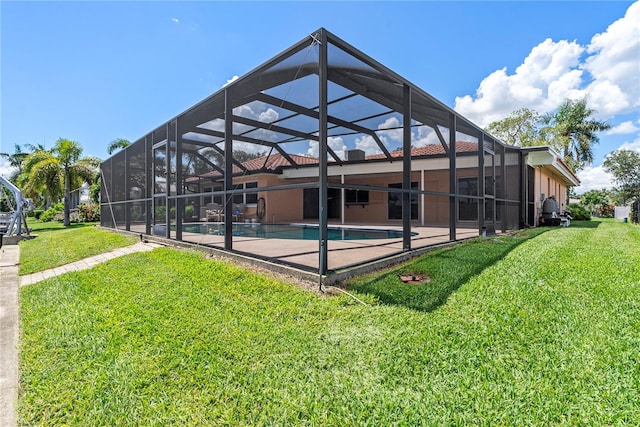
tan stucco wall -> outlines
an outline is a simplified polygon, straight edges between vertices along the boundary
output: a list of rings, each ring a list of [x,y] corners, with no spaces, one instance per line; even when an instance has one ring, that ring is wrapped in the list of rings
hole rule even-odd
[[[558,202],[561,211],[566,208],[567,200],[567,188],[563,178],[556,174],[552,170],[542,167],[535,168],[534,195],[536,210],[535,224],[538,225],[540,216],[542,211],[542,204],[545,197],[554,196]],[[540,197],[544,193],[544,198]]]
[[[269,223],[298,222],[303,220],[303,188],[277,191],[261,192],[257,196],[265,198],[266,214],[262,222]],[[378,224],[382,223],[399,224],[402,220],[389,220],[388,215],[388,193],[380,191],[369,191],[369,204],[359,205],[345,205],[344,210],[344,223]],[[449,196],[425,195],[418,198],[419,207],[418,218],[414,223],[422,223],[423,216],[425,225],[449,226]],[[418,187],[430,191],[449,193],[449,173],[446,169],[438,171],[424,171],[424,187],[420,185],[421,171],[414,171],[411,175],[411,181],[420,183]],[[388,173],[383,175],[349,176],[345,178],[345,184],[353,184],[386,187],[391,183],[402,183],[402,173]],[[264,174],[253,176],[247,179],[242,178],[234,181],[238,183],[258,180],[260,187],[309,182],[308,179],[291,179],[283,180],[280,176]],[[458,169],[458,178],[477,176],[477,169]],[[255,208],[248,207],[245,218],[255,218]],[[331,182],[341,182],[334,177]]]

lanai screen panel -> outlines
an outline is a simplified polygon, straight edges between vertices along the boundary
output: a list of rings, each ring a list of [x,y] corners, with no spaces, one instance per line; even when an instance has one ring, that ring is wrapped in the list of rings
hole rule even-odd
[[[115,228],[115,225],[111,213],[110,195],[113,191],[112,180],[112,173],[111,173],[113,158],[111,158],[103,162],[100,167],[101,177],[101,188],[100,197],[101,205],[100,209],[101,217],[101,226]]]
[[[525,210],[524,203],[525,205],[522,177],[523,174],[522,157],[520,150],[514,147],[504,146],[505,180],[504,221],[503,227],[505,231],[518,229],[524,226]]]

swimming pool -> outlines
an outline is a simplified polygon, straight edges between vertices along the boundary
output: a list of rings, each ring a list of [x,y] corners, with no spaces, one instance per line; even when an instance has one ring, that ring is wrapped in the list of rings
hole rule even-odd
[[[310,240],[319,240],[319,226],[315,225],[295,224],[267,224],[245,223],[233,224],[233,236],[240,237],[247,237],[277,239]],[[395,239],[402,238],[402,231],[381,229],[367,229],[331,226],[328,229],[328,240],[360,240],[383,239]],[[182,226],[183,232],[211,235],[224,236],[224,223],[189,223]],[[419,233],[412,232],[413,237]]]

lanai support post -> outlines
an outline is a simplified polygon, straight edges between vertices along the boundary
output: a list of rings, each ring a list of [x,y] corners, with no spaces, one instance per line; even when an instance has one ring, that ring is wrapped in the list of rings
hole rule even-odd
[[[479,235],[485,237],[486,237],[485,214],[485,190],[484,157],[484,133],[479,131],[478,142],[478,197],[479,195],[478,204],[478,217]]]
[[[129,201],[130,197],[129,187],[130,183],[130,170],[128,150],[122,150],[124,157],[124,173],[125,197],[124,212],[125,230],[130,232],[130,214],[131,206],[132,202]]]
[[[166,184],[164,200],[165,204],[165,237],[169,240],[171,236],[170,223],[170,202],[169,195],[170,197],[171,179],[170,149],[171,133],[171,125],[168,121],[165,131],[166,135],[165,150],[165,160],[166,180]]]
[[[457,190],[456,185],[457,181],[456,160],[456,115],[450,112],[449,129],[449,174],[450,180],[449,215],[450,241],[456,241],[456,199]]]
[[[500,151],[501,171],[501,178],[500,187],[502,198],[508,199],[507,195],[506,186],[507,177],[506,172],[506,157],[507,159],[506,147],[502,146]],[[502,233],[506,232],[508,228],[507,207],[507,201],[500,202],[501,208],[501,217]]]
[[[184,206],[184,198],[179,197],[183,194],[183,190],[182,157],[182,140],[181,136],[183,132],[180,128],[181,122],[179,118],[176,121],[174,129],[175,133],[174,137],[176,146],[176,170],[175,177],[176,197],[175,201],[176,215],[176,230],[175,239],[178,241],[182,241],[182,229]]]
[[[233,240],[232,232],[233,208],[232,200],[233,196],[229,194],[233,187],[233,105],[231,97],[232,95],[230,88],[226,88],[224,92],[225,96],[225,129],[224,154],[225,158],[224,167],[224,203],[223,207],[224,213],[224,227],[225,231],[224,246],[225,250],[232,250]]]
[[[403,180],[402,185],[403,189],[402,198],[402,212],[403,234],[403,251],[411,251],[411,162],[411,89],[406,83],[403,87]]]
[[[154,174],[153,167],[152,147],[153,143],[153,135],[152,133],[144,137],[145,145],[145,217],[145,235],[151,235],[151,224],[153,203],[152,200],[153,190],[152,192],[153,184],[153,180],[152,178]]]
[[[321,30],[319,36],[319,129],[318,137],[319,147],[319,243],[319,266],[318,270],[319,282],[319,289],[322,290],[323,277],[326,276],[328,269],[328,231],[327,227],[328,217],[327,207],[328,203],[328,193],[327,189],[328,181],[327,158],[327,112],[328,88],[327,78],[328,71],[327,36],[325,31]]]

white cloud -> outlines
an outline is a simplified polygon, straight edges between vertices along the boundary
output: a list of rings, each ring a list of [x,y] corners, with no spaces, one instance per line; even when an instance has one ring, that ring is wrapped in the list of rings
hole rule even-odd
[[[222,87],[225,87],[240,78],[238,77],[240,76],[234,75],[231,79],[227,80],[225,84],[222,85]]]
[[[173,17],[172,19],[171,17],[171,21],[177,24],[181,23],[179,22],[181,21],[177,18]]]
[[[612,128],[606,132],[606,135],[611,135],[630,134],[636,132],[640,129],[631,121],[625,121]]]
[[[576,187],[575,190],[576,194],[582,194],[591,190],[597,190],[614,187],[611,175],[604,171],[602,164],[601,166],[587,167],[578,173],[578,176],[581,182],[580,186]]]
[[[355,139],[355,149],[359,149],[364,151],[366,155],[378,154],[382,152],[379,147],[374,138],[369,135],[365,135]]]
[[[327,137],[328,145],[336,154],[342,160],[346,159],[347,146],[345,145],[342,137]],[[308,156],[318,158],[319,156],[319,145],[318,141],[309,141],[309,147],[306,154]],[[329,153],[328,157],[329,161],[333,161],[333,157]]]
[[[258,101],[254,101],[247,104],[242,105],[233,109],[233,114],[237,116],[251,119],[266,123],[273,122],[279,118],[279,113],[271,108],[267,108],[265,103]],[[250,132],[247,136],[267,141],[274,141],[279,137],[276,133],[267,129],[258,128],[254,131]],[[249,131],[255,127],[238,123],[234,123],[233,130],[235,134],[240,134]]]
[[[543,114],[554,109],[566,98],[575,99],[588,95],[590,106],[596,110],[598,119],[606,119],[617,114],[627,113],[640,106],[640,2],[636,2],[629,7],[624,17],[611,24],[605,32],[594,35],[589,45],[583,46],[574,41],[547,39],[533,48],[520,66],[510,75],[505,67],[495,71],[483,79],[475,94],[455,98],[455,109],[482,127],[503,118],[516,109],[524,107],[533,109]]]
[[[15,171],[14,167],[10,166],[9,162],[4,158],[0,158],[0,176],[7,178]]]
[[[547,39],[532,49],[526,59],[516,70],[514,74],[509,75],[505,67],[494,72],[481,81],[475,97],[468,95],[455,98],[455,109],[481,126],[485,126],[493,121],[501,119],[513,111],[524,106],[534,109],[541,113],[550,111],[567,97],[581,94],[579,87],[582,75],[582,71],[576,69],[580,56],[585,49],[575,42],[562,41],[558,42]]]
[[[397,142],[401,142],[403,139],[403,130],[399,120],[396,116],[392,116],[379,125],[378,124],[378,129],[383,131],[378,133],[381,137],[383,136],[387,137],[393,141]]]
[[[636,151],[640,153],[640,136],[633,142],[627,142],[621,145],[618,149],[619,150],[627,150]]]
[[[597,166],[588,166],[577,174],[581,182],[581,185],[575,188],[575,193],[580,194],[592,190],[597,190],[606,188],[611,189],[615,186],[613,182],[612,176],[605,171],[603,165],[599,165]],[[640,152],[640,135],[632,142],[626,142],[616,149],[618,150],[630,150]]]
[[[605,32],[594,35],[586,51],[591,55],[586,60],[583,68],[590,72],[594,79],[587,89],[589,93],[593,92],[599,95],[592,100],[593,105],[602,115],[610,115],[628,111],[640,105],[640,2],[636,2],[629,7],[624,17],[611,24]],[[599,87],[604,85],[604,89]]]

